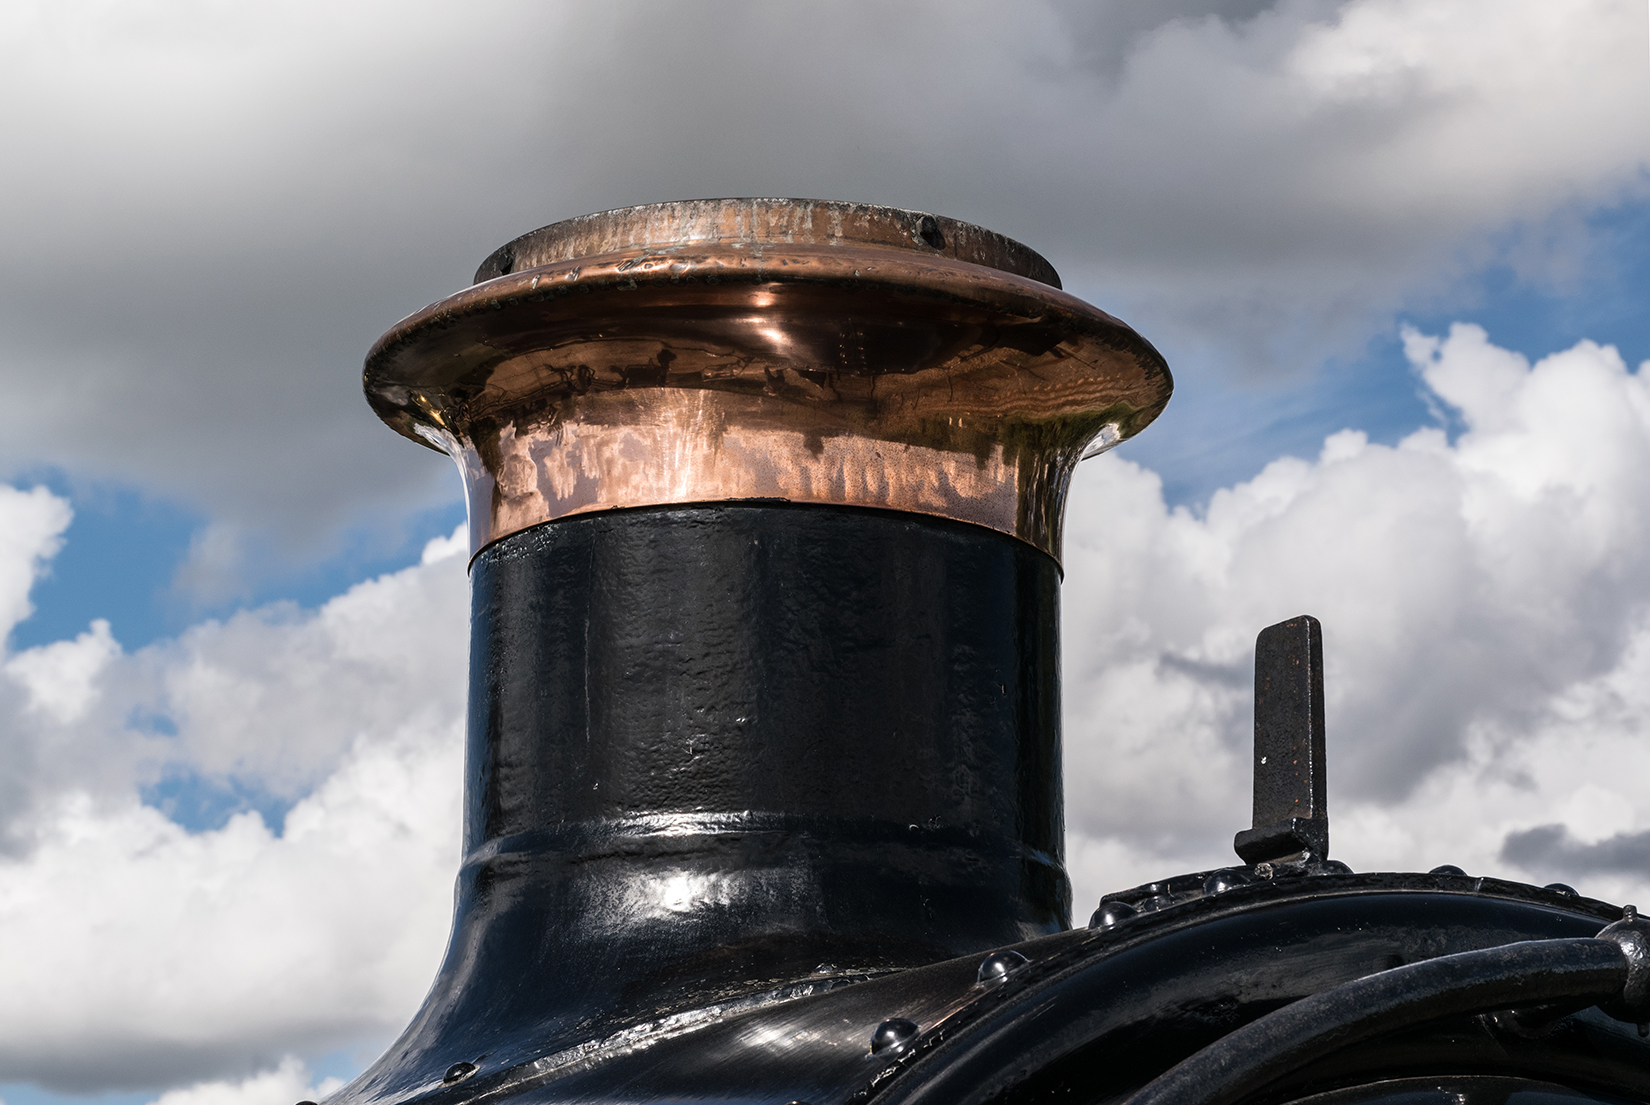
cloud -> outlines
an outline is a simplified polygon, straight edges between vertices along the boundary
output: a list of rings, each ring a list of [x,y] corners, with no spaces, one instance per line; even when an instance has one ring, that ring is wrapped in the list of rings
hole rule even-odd
[[[1643,895],[1650,873],[1603,859],[1630,850],[1630,840],[1573,850],[1543,825],[1600,822],[1587,847],[1650,827],[1633,811],[1650,808],[1638,764],[1650,699],[1650,589],[1650,387],[1609,348],[1585,342],[1532,365],[1473,326],[1454,326],[1446,338],[1408,333],[1405,345],[1422,381],[1462,425],[1453,443],[1440,429],[1421,429],[1393,447],[1374,445],[1353,429],[1328,437],[1317,459],[1279,458],[1252,480],[1215,493],[1204,513],[1165,509],[1156,475],[1113,456],[1083,468],[1068,513],[1065,612],[1068,814],[1083,893],[1174,869],[1231,863],[1230,834],[1248,825],[1251,663],[1256,631],[1302,611],[1324,622],[1334,852],[1361,867],[1423,870],[1444,862],[1520,878],[1559,878],[1562,859],[1576,857],[1575,876],[1611,871],[1582,890]],[[1108,871],[1082,857],[1126,857]]]
[[[1506,837],[1501,853],[1503,860],[1523,870],[1561,872],[1572,878],[1578,873],[1611,872],[1643,876],[1650,868],[1650,831],[1616,834],[1602,841],[1587,845],[1575,839],[1563,824],[1548,824],[1511,833]]]
[[[109,622],[97,618],[88,631],[73,639],[35,648],[6,662],[3,670],[26,689],[29,710],[45,714],[57,724],[69,724],[81,718],[98,699],[97,678],[106,664],[119,653],[119,645],[112,639]]]
[[[0,895],[0,1081],[30,1081],[68,1092],[159,1087],[266,1071],[232,1087],[207,1086],[165,1096],[162,1102],[295,1100],[308,1075],[281,1056],[381,1044],[410,1018],[439,961],[458,856],[467,598],[461,535],[431,542],[421,563],[354,587],[313,613],[277,606],[195,626],[181,637],[126,655],[99,621],[83,636],[13,654],[0,667],[0,761],[6,761]],[[139,798],[146,785],[181,772],[198,788],[229,786],[286,797],[291,806],[274,824],[250,808],[215,826],[186,828]],[[0,534],[16,519],[45,514],[41,496],[0,496]],[[28,567],[35,551],[19,544],[0,573]]]
[[[290,1105],[294,1100],[304,1099],[317,1101],[342,1086],[342,1080],[328,1078],[312,1084],[308,1072],[299,1060],[288,1057],[275,1067],[238,1081],[214,1081],[165,1092],[150,1105]]]
[[[15,626],[34,611],[28,595],[44,564],[61,548],[61,537],[71,521],[72,513],[68,503],[39,487],[27,491],[0,485],[0,518],[6,523],[0,526],[0,643],[4,642]]]
[[[490,5],[484,19],[435,4],[284,5],[279,11],[218,2],[70,0],[11,8],[0,27],[12,65],[0,77],[0,95],[31,108],[0,121],[0,141],[30,168],[1,218],[11,262],[0,277],[1,374],[10,403],[32,414],[9,428],[0,467],[55,464],[79,475],[136,483],[211,516],[185,580],[219,593],[284,557],[316,555],[345,526],[378,526],[452,494],[444,466],[375,425],[358,394],[354,366],[392,320],[464,284],[477,261],[502,240],[553,219],[626,203],[717,194],[821,194],[940,210],[1020,237],[1052,256],[1072,286],[1136,321],[1178,363],[1232,373],[1275,372],[1360,346],[1403,303],[1496,256],[1510,228],[1531,227],[1522,265],[1539,276],[1550,219],[1641,194],[1647,143],[1646,95],[1642,7],[1622,0],[1478,0],[1447,5],[1411,0],[974,5],[912,4]]]
[[[1070,503],[1063,616],[1069,853],[1081,912],[1100,892],[1180,871],[1231,863],[1230,835],[1247,824],[1251,648],[1258,628],[1306,610],[1325,622],[1333,852],[1360,869],[1425,869],[1448,861],[1478,873],[1566,883],[1614,901],[1650,900],[1639,856],[1650,825],[1650,537],[1650,391],[1612,349],[1585,342],[1532,364],[1469,325],[1443,335],[1407,334],[1408,356],[1456,433],[1428,427],[1389,448],[1351,429],[1330,436],[1314,459],[1279,457],[1252,480],[1219,491],[1202,512],[1165,508],[1157,476],[1111,454],[1084,465]],[[284,1057],[380,1044],[407,1021],[438,965],[457,860],[466,609],[462,533],[430,543],[420,563],[356,586],[313,612],[278,605],[195,626],[178,638],[126,654],[103,630],[3,657],[0,712],[0,809],[8,810],[0,885],[0,1081],[34,1081],[63,1090],[183,1086],[196,1095],[288,1093],[308,1076]],[[179,823],[140,796],[172,775],[282,797],[284,817],[248,808],[209,825]],[[0,493],[0,533],[35,530],[0,553],[0,579],[33,579],[67,512],[49,494]]]
[[[82,795],[65,795],[39,820],[28,859],[5,864],[0,914],[8,992],[0,1005],[0,1065],[8,1081],[33,1081],[66,1092],[157,1087],[258,1068],[289,1052],[317,1053],[368,1041],[382,1044],[408,1021],[435,972],[449,919],[451,882],[457,861],[457,733],[411,733],[396,744],[365,748],[347,760],[333,778],[288,813],[283,835],[276,837],[255,812],[236,815],[221,829],[191,834],[145,805],[95,803]]]
[[[1204,514],[1165,509],[1155,475],[1111,456],[1087,465],[1071,505],[1066,612],[1069,779],[1074,865],[1086,884],[1113,885],[1138,873],[1221,861],[1230,833],[1245,822],[1249,648],[1258,627],[1307,609],[1326,621],[1337,851],[1377,866],[1477,865],[1486,870],[1613,874],[1628,889],[1640,796],[1631,787],[1649,676],[1650,396],[1612,350],[1586,343],[1531,365],[1469,326],[1442,338],[1410,333],[1406,346],[1425,382],[1463,425],[1457,440],[1423,429],[1395,447],[1373,446],[1354,430],[1331,436],[1316,460],[1280,458],[1253,480],[1216,494]],[[456,538],[432,544],[427,563],[358,586],[313,614],[275,608],[242,614],[126,656],[101,629],[8,658],[14,720],[7,754],[31,757],[34,786],[0,898],[0,947],[32,949],[0,1011],[0,1060],[10,1077],[87,1086],[192,1068],[210,1074],[343,1034],[392,1029],[429,978],[454,850],[464,587]],[[173,764],[295,797],[280,835],[251,812],[209,832],[190,832],[136,801],[136,785]],[[67,516],[47,495],[13,493],[4,498],[18,534],[34,518],[35,540],[15,542],[4,571],[27,580]],[[1611,811],[1580,844],[1545,827],[1568,808],[1567,834]],[[122,972],[83,959],[89,945],[121,958]],[[89,1034],[107,1060],[101,1073],[80,1060]]]

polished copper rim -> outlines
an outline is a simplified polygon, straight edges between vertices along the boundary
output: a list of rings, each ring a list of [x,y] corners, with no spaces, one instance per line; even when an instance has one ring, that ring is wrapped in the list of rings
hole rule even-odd
[[[1159,414],[1173,386],[1163,358],[1126,325],[1039,278],[1036,253],[989,232],[914,212],[804,201],[738,200],[633,208],[545,228],[496,251],[482,268],[512,269],[418,312],[390,329],[369,354],[365,381],[369,403],[397,431],[454,456],[466,478],[472,550],[535,524],[591,511],[695,502],[760,499],[886,508],[944,516],[1011,533],[1058,557],[1064,491],[1079,457],[1132,436]],[[801,224],[846,227],[850,233],[798,233]]]

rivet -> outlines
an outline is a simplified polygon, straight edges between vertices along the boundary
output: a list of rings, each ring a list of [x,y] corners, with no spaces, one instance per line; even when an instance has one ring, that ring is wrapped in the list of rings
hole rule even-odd
[[[1445,864],[1431,869],[1427,874],[1438,876],[1446,875],[1459,876],[1465,876],[1466,872],[1461,868],[1457,866],[1449,864]]]
[[[1569,885],[1559,882],[1548,884],[1543,889],[1560,894],[1566,897],[1579,897],[1578,891]]]
[[[1119,901],[1112,901],[1102,903],[1092,916],[1088,928],[1093,929],[1109,929],[1136,915],[1137,910],[1125,902]]]
[[[443,1084],[451,1084],[461,1081],[474,1073],[478,1068],[475,1063],[461,1061],[450,1066],[443,1077]]]
[[[909,1020],[901,1018],[894,1018],[882,1022],[873,1033],[871,1041],[871,1054],[878,1054],[901,1048],[913,1038],[919,1030],[917,1024]]]
[[[977,983],[981,985],[995,984],[1004,980],[1012,973],[1025,966],[1029,961],[1024,955],[1016,951],[1006,950],[991,955],[984,959],[980,965],[977,975]]]
[[[1205,881],[1203,885],[1203,892],[1207,895],[1216,895],[1237,887],[1250,883],[1251,879],[1244,873],[1236,869],[1224,869],[1212,873]]]
[[[1275,873],[1273,865],[1269,862],[1256,863],[1254,868],[1257,879],[1269,880],[1273,878]]]

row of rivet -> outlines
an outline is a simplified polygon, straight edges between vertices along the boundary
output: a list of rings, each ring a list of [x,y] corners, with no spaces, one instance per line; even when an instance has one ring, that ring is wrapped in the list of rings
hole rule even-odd
[[[1198,892],[1176,894],[1165,891],[1144,899],[1136,905],[1120,900],[1103,901],[1091,918],[1088,927],[1092,929],[1109,929],[1138,914],[1154,912],[1177,902],[1220,894],[1237,887],[1250,884],[1258,879],[1265,880],[1274,878],[1274,864],[1262,863],[1255,866],[1253,878],[1242,868],[1222,869],[1209,875]],[[1436,876],[1467,876],[1459,866],[1445,864],[1432,869],[1427,874]],[[1579,893],[1570,885],[1555,882],[1545,885],[1543,889],[1569,897],[1579,897]],[[1326,870],[1314,873],[1335,874],[1351,873],[1343,864],[1334,863],[1335,870]]]
[[[919,1026],[913,1021],[903,1018],[891,1018],[880,1023],[872,1033],[870,1044],[870,1055],[881,1055],[900,1050],[918,1034]],[[1030,963],[1026,956],[1014,950],[1004,950],[989,955],[980,963],[976,976],[976,986],[994,986]]]
[[[445,1073],[442,1080],[442,1085],[451,1085],[463,1080],[473,1074],[479,1069],[477,1064],[465,1061],[461,1061],[450,1066]],[[300,1101],[295,1105],[317,1105],[312,1101]]]
[[[899,1050],[917,1035],[920,1026],[906,1018],[892,1018],[878,1024],[871,1037],[870,1054],[877,1055]],[[987,956],[981,963],[977,972],[977,985],[988,986],[1002,982],[1011,974],[1028,964],[1028,958],[1016,951],[1006,950]],[[442,1081],[444,1085],[454,1084],[474,1074],[478,1068],[476,1064],[468,1062],[458,1062],[447,1069]],[[296,1105],[316,1105],[306,1101]],[[791,1105],[806,1105],[794,1101]]]
[[[1580,896],[1578,891],[1570,885],[1560,882],[1545,884],[1542,889],[1559,894],[1565,897],[1575,898]],[[1444,864],[1429,870],[1428,875],[1467,877],[1465,871],[1458,866],[1451,864]]]
[[[900,1050],[916,1037],[920,1029],[916,1022],[903,1018],[891,1018],[880,1023],[871,1035],[870,1055],[881,1055]],[[1163,894],[1149,899],[1138,909],[1120,900],[1103,902],[1090,921],[1090,929],[1109,929],[1142,912],[1151,912],[1170,904],[1169,895]],[[995,985],[1028,964],[1029,960],[1018,951],[1006,950],[987,956],[978,967],[976,985],[985,986]],[[1212,873],[1203,884],[1202,895],[1215,895],[1255,881],[1240,869],[1227,869]],[[442,1084],[454,1084],[472,1075],[479,1068],[473,1062],[458,1062],[447,1069]],[[1465,871],[1453,865],[1443,865],[1427,872],[1432,875],[1465,876]],[[1552,883],[1543,888],[1570,897],[1578,896],[1577,891],[1563,883]],[[305,1100],[296,1105],[316,1105]],[[790,1105],[806,1105],[799,1101]]]

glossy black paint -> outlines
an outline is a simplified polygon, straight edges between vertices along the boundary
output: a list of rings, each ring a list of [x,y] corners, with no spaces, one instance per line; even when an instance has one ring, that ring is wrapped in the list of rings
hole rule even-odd
[[[1523,940],[1588,938],[1621,913],[1607,905],[1492,880],[1414,875],[1299,874],[1252,881],[1216,895],[1188,889],[1110,929],[1059,933],[1014,946],[1028,961],[1002,978],[979,979],[989,957],[974,955],[899,971],[822,979],[609,1030],[503,1069],[484,1059],[481,1072],[459,1084],[411,1095],[422,1102],[510,1101],[512,1105],[613,1102],[840,1103],[1107,1103],[1123,1101],[1154,1076],[1228,1034],[1290,1003],[1394,967]],[[1585,1100],[1650,1099],[1650,1050],[1633,1029],[1594,1010],[1568,1017],[1538,1040],[1509,1036],[1481,1017],[1444,1017],[1403,1034],[1373,1039],[1296,1073],[1256,1101],[1279,1101],[1401,1078],[1447,1087],[1494,1074],[1502,1084],[1531,1079],[1583,1088]],[[878,1032],[892,1021],[908,1021],[920,1031],[890,1047],[874,1050]],[[1203,872],[1165,882],[1194,889],[1208,883]]]
[[[1459,1015],[1565,1003],[1570,1013],[1620,996],[1632,965],[1617,942],[1595,938],[1563,938],[1516,942],[1491,948],[1456,953],[1384,970],[1306,997],[1242,1026],[1165,1072],[1129,1099],[1129,1105],[1232,1105],[1306,1065],[1375,1037]]]
[[[1063,869],[1057,682],[1057,564],[1014,537],[962,523],[887,511],[778,504],[724,504],[620,511],[546,523],[491,545],[473,562],[472,670],[463,862],[451,949],[426,1005],[403,1039],[341,1101],[391,1100],[436,1083],[459,1062],[480,1068],[451,1090],[481,1091],[489,1074],[638,1024],[794,984],[809,992],[873,973],[981,953],[1068,927],[1071,891]]]
[[[1031,965],[976,1001],[925,1031],[887,1074],[849,1101],[907,1105],[1060,1102],[1123,1103],[1164,1071],[1282,1008],[1352,982],[1444,956],[1528,941],[1588,939],[1622,914],[1610,906],[1497,880],[1425,875],[1332,873],[1323,865],[1206,894],[1210,872],[1184,876],[1118,897],[1162,903],[1103,927],[1019,946]],[[1428,1078],[1436,1084],[1482,1075],[1554,1081],[1614,1099],[1650,1100],[1650,1049],[1633,1028],[1593,1008],[1560,1019],[1548,1033],[1532,1040],[1504,1032],[1492,1021],[1440,1005],[1416,1027],[1324,1052],[1324,1058],[1250,1088],[1241,1100],[1284,1102],[1346,1086],[1361,1086],[1396,1078]]]
[[[1381,1079],[1375,1083],[1326,1092],[1297,1100],[1297,1105],[1584,1105],[1631,1105],[1627,1098],[1579,1091],[1544,1080],[1485,1075],[1433,1078]]]

